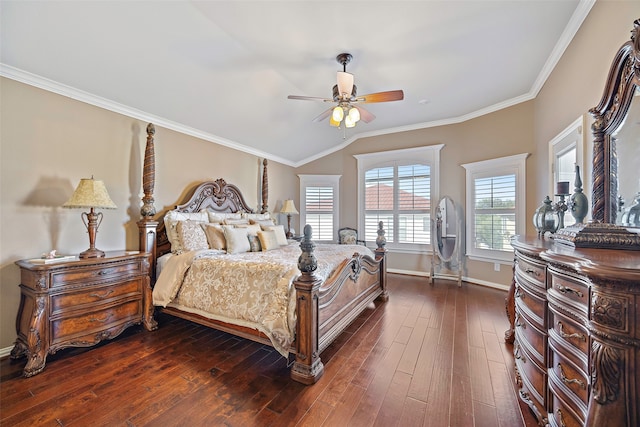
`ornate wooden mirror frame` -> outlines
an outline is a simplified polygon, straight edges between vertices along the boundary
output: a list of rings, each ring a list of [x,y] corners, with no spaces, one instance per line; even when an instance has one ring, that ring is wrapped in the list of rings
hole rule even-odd
[[[626,118],[636,91],[640,86],[640,19],[635,19],[631,39],[619,49],[612,63],[602,98],[597,106],[589,110],[595,121],[592,126],[593,136],[592,209],[592,224],[580,224],[560,230],[555,234],[558,241],[580,247],[590,247],[640,250],[640,232],[630,232],[627,228],[615,225],[618,206],[618,164],[615,134]]]

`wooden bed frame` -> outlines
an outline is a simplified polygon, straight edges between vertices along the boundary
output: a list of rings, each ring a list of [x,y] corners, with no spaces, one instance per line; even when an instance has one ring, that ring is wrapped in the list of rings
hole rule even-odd
[[[300,245],[302,252],[298,260],[298,267],[302,274],[293,282],[296,289],[296,312],[297,316],[295,340],[290,351],[295,357],[291,372],[292,379],[305,384],[314,384],[322,375],[325,370],[319,355],[373,300],[388,301],[386,286],[386,255],[384,231],[380,222],[376,242],[375,258],[356,253],[342,264],[340,269],[324,282],[315,275],[317,263],[314,253],[315,244],[311,239],[311,226],[305,226],[304,237]],[[154,220],[153,194],[155,177],[154,140],[155,129],[151,123],[147,128],[147,141],[143,177],[144,198],[141,210],[142,220],[138,222],[140,238],[140,250],[151,253],[151,282],[155,284],[155,267],[157,258],[170,251],[170,247],[162,216]],[[196,212],[205,209],[222,212],[254,212],[247,204],[239,189],[234,185],[227,183],[222,179],[202,183],[193,190],[188,200],[174,209],[183,212]],[[259,331],[210,319],[170,307],[159,309],[163,312],[271,346],[270,340]],[[267,161],[265,158],[262,179],[262,213],[267,211]],[[150,302],[145,304],[148,318],[152,318],[154,309]]]

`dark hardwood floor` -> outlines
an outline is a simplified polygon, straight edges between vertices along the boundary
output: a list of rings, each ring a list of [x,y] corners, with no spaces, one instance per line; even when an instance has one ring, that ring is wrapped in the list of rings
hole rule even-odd
[[[158,316],[160,328],[153,333],[135,325],[114,340],[86,349],[67,349],[49,357],[45,371],[31,378],[21,378],[25,360],[12,361],[7,358],[0,361],[0,425],[5,426],[213,426],[218,425],[241,426],[499,426],[510,427],[535,425],[532,415],[518,401],[514,384],[512,346],[504,344],[503,334],[508,326],[504,308],[505,292],[468,284],[459,289],[452,281],[437,280],[432,287],[425,278],[389,274],[390,301],[367,309],[322,355],[326,373],[316,385],[304,386],[291,380],[285,359],[271,348],[171,317]]]

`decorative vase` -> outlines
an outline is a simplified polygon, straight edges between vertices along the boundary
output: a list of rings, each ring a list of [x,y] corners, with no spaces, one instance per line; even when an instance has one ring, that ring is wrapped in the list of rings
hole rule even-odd
[[[579,165],[575,165],[575,171],[574,192],[571,196],[570,201],[570,207],[572,216],[575,218],[576,224],[580,224],[584,223],[584,219],[588,212],[588,200],[585,194],[583,193],[581,177],[580,176],[580,169]]]

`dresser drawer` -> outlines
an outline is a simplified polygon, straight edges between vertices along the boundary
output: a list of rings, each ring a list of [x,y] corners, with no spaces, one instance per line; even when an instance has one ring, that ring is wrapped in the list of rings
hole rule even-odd
[[[516,276],[519,276],[544,292],[546,289],[546,268],[544,263],[540,261],[537,261],[520,253],[516,253],[517,260],[516,267]]]
[[[571,276],[565,274],[560,271],[550,268],[551,276],[551,283],[549,287],[548,297],[549,301],[555,300],[554,302],[560,306],[564,305],[580,311],[579,315],[588,315],[589,299],[589,288],[588,284]]]
[[[113,285],[101,286],[102,287],[95,286],[83,291],[55,294],[51,296],[51,312],[52,316],[70,309],[79,309],[88,304],[94,306],[101,303],[111,302],[120,298],[129,296],[142,294],[142,279],[136,278]]]
[[[549,416],[548,421],[551,426],[564,427],[583,427],[586,417],[586,407],[581,409],[581,402],[570,402],[560,387],[557,386],[555,375],[550,378],[549,384],[551,395],[549,402]]]
[[[117,263],[109,265],[97,265],[91,268],[81,268],[64,270],[52,274],[51,282],[51,286],[54,287],[77,283],[94,283],[113,279],[118,277],[139,275],[143,274],[140,265],[140,261],[135,262]]]
[[[547,304],[545,299],[538,296],[528,290],[518,282],[515,293],[516,309],[523,312],[531,322],[537,325],[541,330],[546,330],[547,326]]]
[[[550,355],[549,376],[553,376],[556,381],[563,384],[572,394],[583,402],[586,408],[588,398],[589,386],[586,373],[581,366],[575,364],[562,354],[560,353],[561,349],[555,348],[552,341],[550,345],[551,350]]]
[[[133,320],[138,321],[142,321],[142,303],[139,299],[137,300],[128,301],[118,305],[75,316],[63,318],[51,321],[51,340],[52,346],[71,339],[76,336],[85,335],[99,332],[126,322]]]
[[[526,347],[531,356],[536,359],[536,362],[542,367],[546,366],[547,342],[547,337],[545,332],[529,321],[517,304],[515,322],[516,332],[520,345]]]
[[[583,362],[585,371],[588,369],[586,365],[589,348],[588,331],[582,326],[573,320],[559,312],[553,304],[549,304],[550,319],[549,332],[550,338],[558,342],[562,346],[566,348],[573,349],[573,353],[580,355]]]
[[[514,356],[517,368],[520,374],[521,379],[535,400],[536,400],[542,404],[544,404],[547,391],[547,374],[546,369],[542,368],[533,360],[530,352],[524,347],[519,344],[518,335],[516,335],[516,343],[514,346]]]

